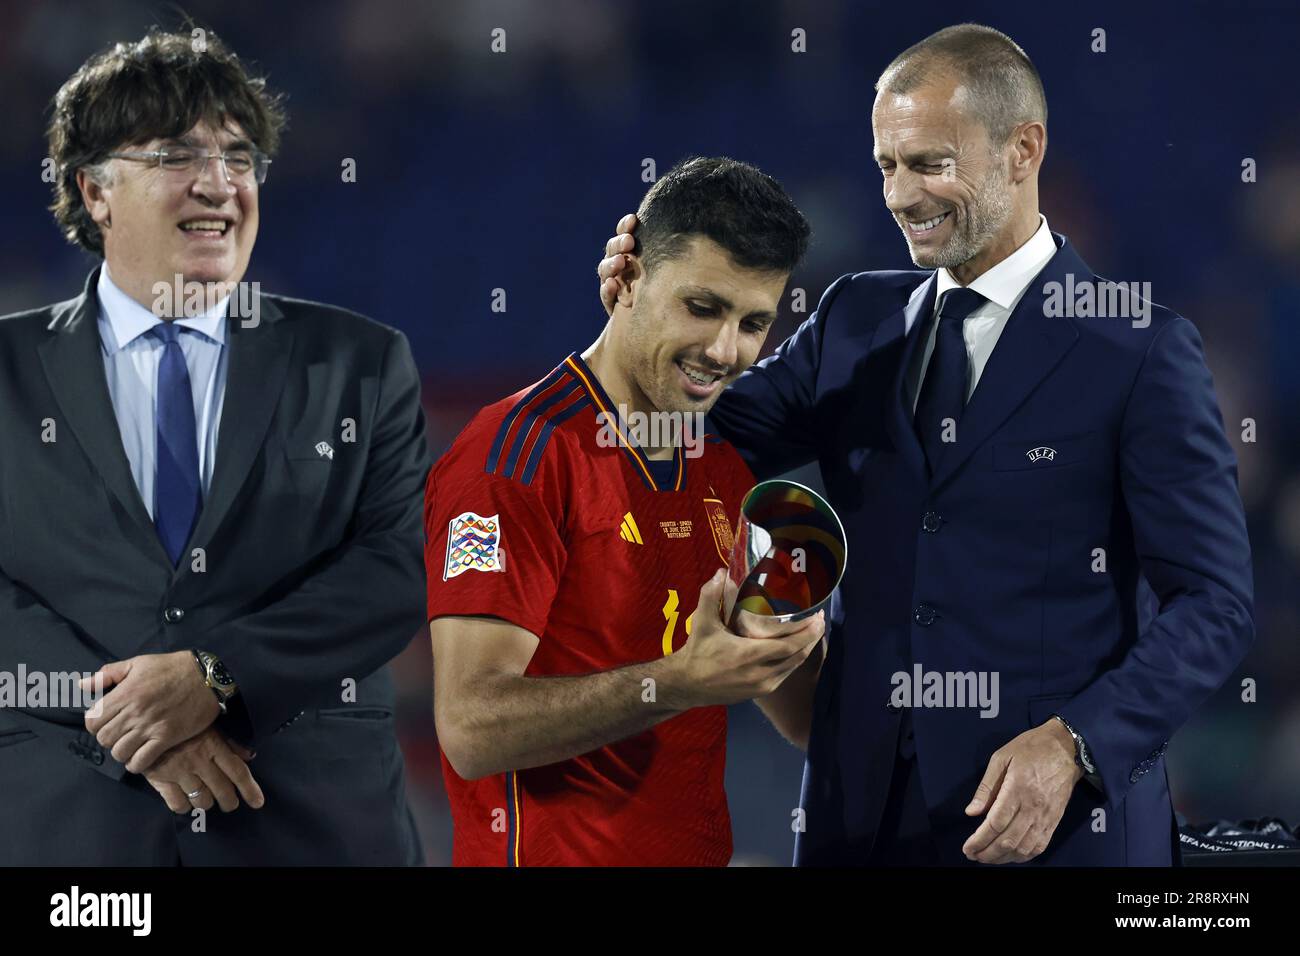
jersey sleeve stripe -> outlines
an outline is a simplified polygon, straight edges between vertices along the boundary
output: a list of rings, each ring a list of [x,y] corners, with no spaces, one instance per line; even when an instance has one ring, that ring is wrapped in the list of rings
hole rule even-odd
[[[591,404],[589,399],[585,394],[581,394],[581,398],[566,408],[559,410],[548,419],[543,427],[526,460],[525,467],[521,477],[522,482],[526,485],[531,484],[546,445],[553,430],[566,420],[585,408],[589,408]]]
[[[560,387],[552,391],[546,398],[540,398],[521,420],[509,445],[510,450],[501,473],[508,477],[515,477],[519,461],[531,439],[542,426],[545,420],[556,408],[567,405],[575,396],[582,396],[581,384],[570,378]]]

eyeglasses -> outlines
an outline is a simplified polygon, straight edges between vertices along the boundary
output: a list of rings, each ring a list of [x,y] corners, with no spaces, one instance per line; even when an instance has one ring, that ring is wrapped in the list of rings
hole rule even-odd
[[[221,159],[227,180],[234,184],[246,187],[255,181],[259,185],[265,182],[271,159],[258,150],[238,150],[210,154],[199,148],[187,147],[170,147],[162,149],[142,152],[111,152],[108,157],[152,162],[167,173],[186,178],[202,176],[210,158]]]

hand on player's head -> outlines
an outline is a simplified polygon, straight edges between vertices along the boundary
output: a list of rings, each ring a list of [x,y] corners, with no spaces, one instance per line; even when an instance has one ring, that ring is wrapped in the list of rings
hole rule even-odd
[[[627,255],[634,251],[636,243],[632,235],[637,225],[636,215],[629,213],[622,218],[617,225],[616,234],[607,241],[605,249],[605,258],[598,264],[598,275],[601,281],[600,294],[602,303],[607,313],[611,315],[622,285],[619,275],[627,262]]]

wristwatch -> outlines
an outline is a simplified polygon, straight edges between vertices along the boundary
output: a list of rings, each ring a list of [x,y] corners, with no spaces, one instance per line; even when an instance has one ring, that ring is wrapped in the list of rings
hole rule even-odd
[[[227,702],[238,693],[238,687],[233,677],[218,657],[206,651],[195,649],[193,653],[205,686],[213,691],[223,715],[227,710]]]
[[[1083,771],[1084,778],[1091,784],[1099,790],[1103,790],[1103,785],[1084,740],[1065,719],[1058,714],[1052,714],[1063,725],[1070,734],[1075,744],[1075,762]]]

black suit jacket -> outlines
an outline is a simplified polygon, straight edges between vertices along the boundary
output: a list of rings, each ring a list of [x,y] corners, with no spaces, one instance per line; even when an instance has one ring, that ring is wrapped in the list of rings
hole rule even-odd
[[[46,831],[43,813],[99,825],[176,828],[178,857],[185,862],[413,862],[419,850],[402,790],[402,764],[393,729],[393,688],[385,666],[424,624],[421,491],[429,464],[417,371],[402,333],[344,309],[277,296],[259,295],[257,323],[228,317],[228,372],[211,487],[180,566],[173,569],[132,478],[108,391],[97,327],[96,269],[76,299],[0,319],[0,656],[0,671],[92,672],[107,660],[204,647],[225,661],[239,683],[241,704],[219,726],[259,752],[252,769],[267,793],[265,809],[242,809],[222,819],[223,834],[214,841],[211,825],[197,850],[186,845],[192,821],[172,816],[158,797],[93,741],[76,710],[0,709],[0,788],[25,810],[7,814],[18,862],[43,862],[58,849],[23,835]],[[95,792],[116,810],[106,821],[85,805]],[[146,862],[170,862],[171,842],[160,829],[154,842],[162,857]],[[86,798],[77,806],[58,805],[79,783]],[[355,701],[343,697],[349,679],[356,684]],[[104,862],[140,862],[107,852]]]

